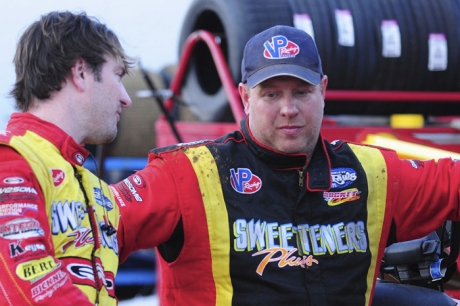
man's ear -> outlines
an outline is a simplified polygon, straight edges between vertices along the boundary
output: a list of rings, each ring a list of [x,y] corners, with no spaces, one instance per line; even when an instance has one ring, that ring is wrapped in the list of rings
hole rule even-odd
[[[239,83],[238,89],[244,107],[244,111],[247,116],[249,112],[249,89],[247,85],[242,83]]]
[[[86,63],[83,59],[79,58],[71,68],[71,71],[70,80],[79,91],[84,91],[86,88],[86,83],[88,75],[87,72],[87,67]]]
[[[324,75],[321,80],[321,93],[324,100],[326,96],[326,90],[328,83],[328,77],[325,75]]]

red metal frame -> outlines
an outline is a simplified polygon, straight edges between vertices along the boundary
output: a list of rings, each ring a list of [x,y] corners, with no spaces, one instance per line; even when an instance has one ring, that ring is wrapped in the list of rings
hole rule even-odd
[[[184,142],[216,138],[228,132],[239,128],[239,122],[245,115],[238,91],[235,86],[223,53],[213,34],[205,30],[199,30],[192,33],[185,42],[181,57],[179,61],[177,70],[171,82],[170,89],[176,98],[181,96],[181,86],[194,48],[199,41],[206,43],[210,51],[223,87],[227,95],[232,113],[235,119],[234,123],[212,122],[174,122]],[[404,140],[427,145],[451,151],[460,152],[460,146],[456,144],[441,144],[419,139],[413,135],[417,133],[445,133],[458,134],[457,130],[447,127],[440,127],[434,128],[426,127],[419,129],[395,129],[390,127],[352,126],[342,126],[335,124],[326,118],[323,123],[323,135],[328,139],[343,139],[351,141],[358,141],[367,133],[391,133]],[[426,92],[384,91],[326,90],[326,100],[354,101],[397,102],[431,102],[438,101],[460,103],[460,92]],[[160,116],[156,123],[157,147],[178,143],[164,116]],[[174,100],[171,98],[166,100],[165,105],[169,111],[173,108]]]
[[[203,30],[199,30],[191,34],[184,43],[184,47],[182,55],[178,65],[178,68],[174,76],[170,86],[170,89],[175,96],[181,96],[181,85],[184,78],[188,63],[192,54],[193,49],[197,43],[201,41],[205,42],[210,50],[223,86],[228,98],[230,106],[236,122],[239,122],[244,116],[244,112],[241,105],[241,102],[238,91],[235,87],[224,56],[220,47],[217,43],[214,35],[207,31]],[[168,110],[172,109],[173,99],[171,98],[166,101],[166,106]]]
[[[175,96],[181,96],[181,86],[194,47],[200,41],[205,42],[210,50],[223,86],[228,98],[231,109],[236,122],[227,123],[221,122],[188,122],[182,121],[174,122],[184,142],[208,139],[214,139],[239,128],[239,122],[245,115],[238,91],[234,84],[225,59],[219,45],[216,41],[214,35],[204,30],[200,30],[191,34],[185,43],[182,55],[178,64],[178,69],[173,78],[170,89]],[[322,132],[324,137],[329,140],[340,139],[358,142],[364,139],[367,134],[388,133],[401,140],[460,153],[460,143],[438,143],[428,140],[417,138],[416,134],[448,134],[459,135],[460,131],[447,126],[441,127],[428,127],[409,129],[399,129],[388,126],[342,126],[326,119],[323,121]],[[393,91],[367,91],[327,90],[326,100],[393,102],[403,101],[426,102],[440,101],[447,102],[460,103],[460,92],[415,92]],[[164,115],[161,115],[155,124],[157,137],[157,148],[177,143],[175,136]],[[456,298],[460,298],[459,289],[447,289],[446,293]],[[171,97],[164,103],[168,111],[172,109],[174,101]],[[447,121],[453,119],[448,117]]]

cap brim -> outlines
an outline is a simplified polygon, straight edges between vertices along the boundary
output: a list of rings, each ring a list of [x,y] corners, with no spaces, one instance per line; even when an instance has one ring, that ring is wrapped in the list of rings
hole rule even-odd
[[[250,88],[252,88],[264,81],[273,77],[280,76],[291,76],[305,81],[313,85],[318,85],[322,79],[320,74],[302,66],[286,64],[280,64],[278,65],[272,65],[259,70],[247,78],[247,83]]]

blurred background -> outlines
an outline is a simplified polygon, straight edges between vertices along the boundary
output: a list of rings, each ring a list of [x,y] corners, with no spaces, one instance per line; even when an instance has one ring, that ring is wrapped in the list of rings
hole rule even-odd
[[[17,41],[27,26],[38,19],[41,15],[53,10],[86,11],[88,15],[94,16],[116,32],[128,54],[140,58],[145,67],[157,72],[167,65],[177,62],[180,27],[186,11],[192,0],[172,0],[164,1],[132,0],[128,1],[122,0],[43,0],[39,1],[17,0],[15,1],[2,1],[2,8],[0,12],[1,25],[0,30],[0,117],[0,130],[5,128],[7,120],[13,109],[13,100],[8,96],[15,79],[14,68],[12,62],[14,55]]]

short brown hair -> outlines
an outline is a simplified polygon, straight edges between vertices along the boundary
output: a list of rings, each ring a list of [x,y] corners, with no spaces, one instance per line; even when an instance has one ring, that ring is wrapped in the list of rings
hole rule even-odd
[[[16,108],[23,111],[27,111],[34,97],[41,100],[48,99],[53,91],[59,91],[70,72],[71,67],[81,58],[86,62],[99,80],[102,66],[105,62],[105,56],[110,55],[115,57],[123,63],[126,71],[133,66],[134,60],[126,55],[115,33],[109,29],[95,18],[87,16],[85,12],[73,13],[66,11],[55,11],[44,15],[25,30],[18,43],[14,61],[16,73],[16,82],[10,94],[15,98]]]

